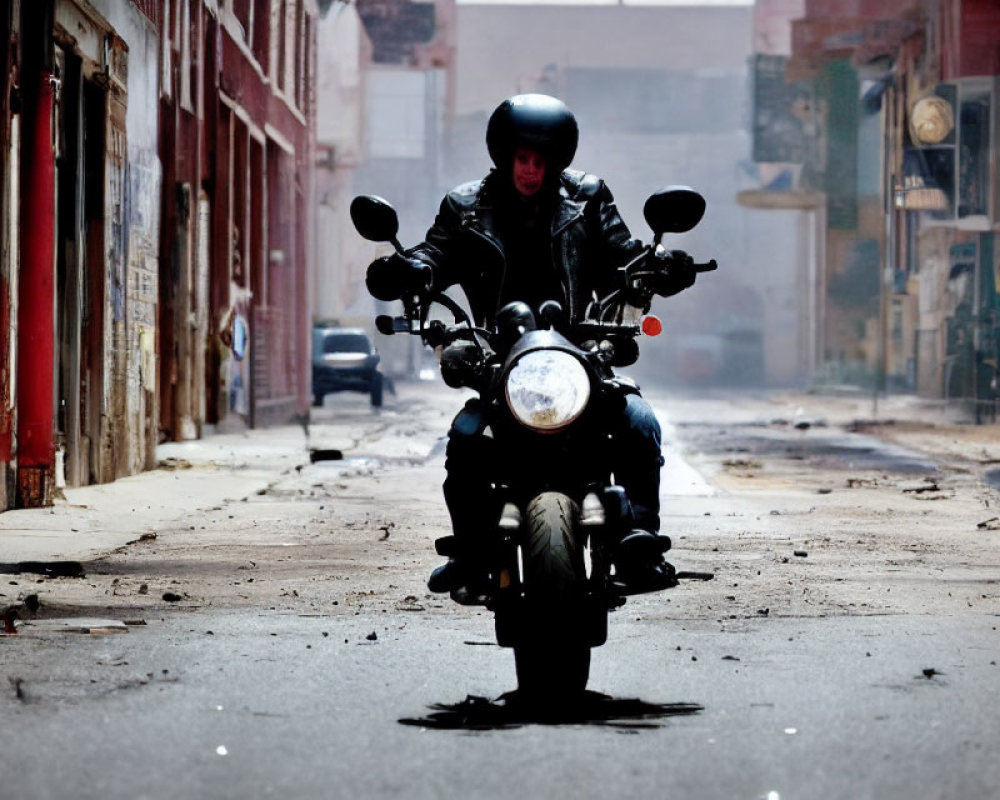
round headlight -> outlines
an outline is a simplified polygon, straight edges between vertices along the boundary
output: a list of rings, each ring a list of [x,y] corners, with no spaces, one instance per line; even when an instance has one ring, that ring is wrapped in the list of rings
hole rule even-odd
[[[543,432],[556,431],[570,424],[581,415],[587,404],[590,394],[590,381],[586,370],[579,360],[569,353],[556,350],[539,350],[529,352],[518,359],[506,377],[506,397],[508,405],[515,418],[524,425]]]

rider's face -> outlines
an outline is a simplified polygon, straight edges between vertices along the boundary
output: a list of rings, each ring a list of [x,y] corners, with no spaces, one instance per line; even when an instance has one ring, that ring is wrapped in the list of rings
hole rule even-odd
[[[544,181],[546,166],[543,156],[537,151],[526,147],[519,147],[514,151],[513,162],[513,181],[515,189],[523,196],[530,197],[536,194],[542,187]]]

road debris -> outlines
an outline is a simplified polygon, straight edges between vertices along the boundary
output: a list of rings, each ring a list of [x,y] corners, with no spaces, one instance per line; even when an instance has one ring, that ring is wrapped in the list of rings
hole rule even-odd
[[[82,564],[76,561],[53,561],[49,562],[35,561],[22,561],[14,563],[0,563],[0,574],[21,574],[25,573],[38,574],[47,577],[86,577]]]
[[[741,471],[745,473],[750,473],[762,469],[763,465],[761,461],[753,458],[731,458],[722,461],[722,465],[726,470]]]
[[[941,489],[937,481],[932,478],[925,478],[921,481],[902,483],[901,487],[904,493],[919,494],[927,492],[939,492]]]
[[[315,448],[310,450],[310,462],[315,463],[325,461],[343,460],[343,452],[338,449],[323,449]]]
[[[161,459],[158,463],[158,468],[165,470],[185,470],[192,469],[192,463],[186,459],[174,457],[170,457],[165,459]]]
[[[675,576],[677,580],[687,580],[708,581],[714,579],[714,573],[694,571],[678,571]]]
[[[984,530],[1000,530],[1000,517],[993,517],[977,524],[977,529]]]
[[[396,609],[400,611],[415,612],[425,611],[425,607],[418,602],[418,598],[413,595],[409,595],[396,604]]]
[[[25,634],[29,630],[38,632],[61,633],[71,633],[101,635],[128,633],[128,624],[122,621],[96,618],[55,618],[24,621],[21,626],[21,632]]]
[[[937,480],[931,477],[926,477],[922,481],[902,483],[900,485],[904,494],[908,494],[913,496],[917,499],[926,500],[933,500],[948,499],[954,496],[954,490],[948,489],[942,489]]]

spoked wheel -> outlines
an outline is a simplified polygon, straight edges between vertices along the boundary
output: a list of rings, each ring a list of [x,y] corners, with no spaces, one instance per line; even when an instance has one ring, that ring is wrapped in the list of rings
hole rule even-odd
[[[550,704],[560,704],[578,697],[584,692],[589,677],[590,647],[581,620],[581,611],[586,591],[586,572],[583,557],[583,539],[576,524],[579,514],[576,504],[564,494],[551,492],[539,495],[528,504],[526,540],[523,549],[523,564],[527,625],[520,642],[514,649],[519,691],[524,697]]]

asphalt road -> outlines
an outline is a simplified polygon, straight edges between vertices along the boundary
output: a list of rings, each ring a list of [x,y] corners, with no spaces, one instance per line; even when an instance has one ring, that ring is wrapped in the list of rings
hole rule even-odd
[[[441,626],[416,614],[401,623],[363,615],[337,620],[243,613],[175,615],[136,634],[81,638],[43,683],[26,676],[26,698],[17,709],[5,700],[3,798],[484,797],[880,798],[991,798],[1000,784],[997,750],[996,617],[767,620],[728,627],[710,623],[650,624],[621,612],[606,647],[595,653],[591,686],[597,693],[575,718],[554,725],[498,698],[515,684],[510,654],[491,645],[489,620],[481,616]],[[99,665],[118,665],[100,677],[92,678]]]
[[[418,588],[437,557],[427,553],[430,534],[443,521],[439,500],[420,494],[440,479],[439,417],[423,428],[420,397],[375,417],[360,403],[330,404],[317,415],[313,440],[336,441],[336,419],[368,432],[348,447],[341,465],[314,465],[279,477],[268,493],[225,507],[199,510],[189,530],[162,531],[156,544],[137,545],[92,567],[85,582],[45,581],[38,591],[66,615],[106,615],[139,623],[120,633],[65,634],[38,623],[0,641],[0,798],[436,798],[567,797],[976,800],[1000,796],[1000,685],[996,550],[959,536],[992,496],[966,468],[832,428],[802,436],[779,427],[741,426],[710,409],[678,405],[666,490],[678,566],[716,571],[716,580],[634,599],[613,615],[608,644],[594,652],[589,695],[571,717],[544,720],[517,702],[512,654],[493,645],[490,614],[453,607]],[[184,602],[157,605],[135,586],[173,581]],[[931,473],[943,500],[926,500],[905,482]],[[6,591],[21,591],[31,583],[18,575]]]

